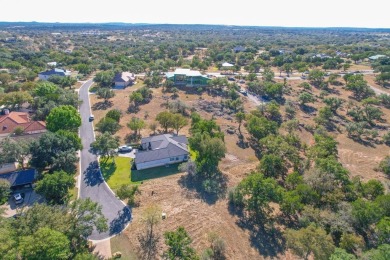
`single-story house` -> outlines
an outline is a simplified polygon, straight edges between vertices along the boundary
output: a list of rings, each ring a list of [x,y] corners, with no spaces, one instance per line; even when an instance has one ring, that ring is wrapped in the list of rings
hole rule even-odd
[[[209,82],[211,79],[205,75],[203,75],[198,71],[193,71],[195,70],[177,68],[174,72],[170,72],[166,73],[166,76],[167,80],[171,80],[172,81],[174,86],[187,86],[194,87],[203,86],[207,86]]]
[[[245,47],[241,46],[237,46],[233,48],[233,51],[236,53],[240,52],[244,52],[246,49]]]
[[[116,74],[113,81],[114,81],[115,87],[116,88],[124,88],[130,85],[134,84],[135,78],[135,77],[134,73],[126,72],[122,72],[117,74]]]
[[[27,187],[32,187],[33,182],[36,180],[37,175],[37,171],[34,169],[24,169],[26,170],[21,170],[3,174],[0,174],[0,179],[2,179],[6,180],[10,183],[11,187],[12,190]]]
[[[183,162],[189,159],[188,141],[186,136],[180,136],[169,134],[163,134],[144,138],[142,138],[140,148],[136,151],[135,156],[135,166],[137,170],[141,170],[150,168]]]
[[[234,65],[230,63],[226,62],[225,61],[222,65],[222,67],[229,68],[235,67],[234,66]]]
[[[40,72],[38,75],[39,79],[44,80],[48,80],[50,77],[55,75],[63,77],[72,75],[71,74],[71,72],[63,69],[59,69],[55,68],[54,69],[43,71],[45,72]]]
[[[5,115],[0,115],[0,137],[5,137],[10,135],[14,133],[17,128],[23,129],[23,134],[36,134],[46,132],[46,123],[43,121],[35,121],[31,120],[30,115],[26,112],[10,112],[6,108],[4,111]]]

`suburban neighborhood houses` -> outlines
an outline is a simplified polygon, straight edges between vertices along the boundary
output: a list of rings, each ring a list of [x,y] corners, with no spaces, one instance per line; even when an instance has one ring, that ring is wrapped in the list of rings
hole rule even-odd
[[[7,109],[4,110],[4,115],[0,115],[0,139],[14,134],[21,135],[29,135],[38,134],[46,132],[46,123],[43,121],[35,121],[31,119],[31,115],[26,112],[21,112],[11,111],[11,112]]]
[[[128,86],[131,86],[135,81],[135,77],[134,73],[128,72],[120,72],[122,73],[117,73],[114,78],[114,86],[116,89],[120,88],[124,88]]]
[[[387,260],[389,251],[390,202],[390,29],[344,28],[313,28],[204,25],[90,23],[86,24],[16,23],[0,22],[0,259],[148,259],[177,260],[278,259]],[[134,9],[123,9],[129,17]]]
[[[44,71],[39,73],[38,75],[39,79],[43,80],[47,80],[51,78],[53,76],[57,76],[61,77],[70,76],[71,74],[71,72],[67,70],[55,68],[53,69]]]

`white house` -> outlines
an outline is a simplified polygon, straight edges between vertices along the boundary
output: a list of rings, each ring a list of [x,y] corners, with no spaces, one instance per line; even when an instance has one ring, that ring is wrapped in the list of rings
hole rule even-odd
[[[50,77],[55,75],[63,77],[72,75],[71,74],[71,72],[66,70],[60,69],[54,68],[56,69],[47,70],[38,74],[39,79],[44,80],[48,80]]]
[[[135,80],[135,76],[134,73],[126,72],[122,72],[115,75],[114,80],[115,88],[124,88],[128,86],[133,84]]]
[[[179,136],[168,134],[161,135],[153,136],[145,138],[142,138],[141,143],[140,149],[136,152],[135,157],[135,166],[137,170],[141,170],[149,168],[161,166],[183,162],[188,160],[189,156],[189,152],[187,146],[188,142],[186,136]]]

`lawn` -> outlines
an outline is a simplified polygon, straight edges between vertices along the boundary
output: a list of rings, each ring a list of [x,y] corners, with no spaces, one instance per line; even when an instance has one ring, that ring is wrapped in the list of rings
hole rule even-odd
[[[103,176],[105,180],[111,189],[116,190],[121,186],[125,184],[131,184],[136,182],[131,180],[131,158],[125,157],[115,157],[115,165],[111,157],[106,163],[103,158],[100,161],[100,165]]]
[[[178,168],[180,164],[172,164],[167,167],[164,166],[147,169],[141,170],[133,170],[131,177],[132,182],[138,182],[150,179],[158,178],[167,176],[178,173],[180,172]]]
[[[175,174],[180,172],[178,168],[180,164],[172,164],[167,167],[163,166],[142,170],[131,170],[131,158],[123,157],[115,157],[115,165],[111,157],[106,163],[102,158],[100,161],[100,165],[103,176],[105,180],[111,189],[116,190],[121,186],[125,184],[138,184],[143,181],[150,179],[158,178]]]

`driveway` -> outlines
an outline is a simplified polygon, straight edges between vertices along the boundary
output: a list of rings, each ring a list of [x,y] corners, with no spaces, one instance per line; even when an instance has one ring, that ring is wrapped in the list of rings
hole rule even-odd
[[[42,203],[44,200],[41,196],[37,194],[34,190],[30,188],[30,189],[19,190],[14,193],[21,193],[24,200],[21,204],[17,205],[14,200],[12,195],[8,201],[8,203],[0,207],[5,210],[4,215],[6,217],[11,217],[18,213],[19,209],[25,208],[29,208],[30,207],[36,203]]]
[[[80,182],[79,193],[79,198],[88,198],[102,206],[102,211],[104,215],[108,220],[109,230],[103,233],[98,233],[95,229],[89,239],[94,240],[102,240],[120,233],[127,225],[131,219],[131,211],[123,202],[116,197],[103,179],[99,169],[97,156],[90,152],[90,145],[95,139],[92,121],[89,123],[89,118],[91,111],[89,97],[89,89],[92,84],[92,80],[89,80],[83,84],[79,91],[79,96],[82,101],[80,108],[80,113],[82,120],[82,124],[80,128],[80,137],[82,141],[83,149],[80,154],[80,170],[81,172],[79,182]]]

